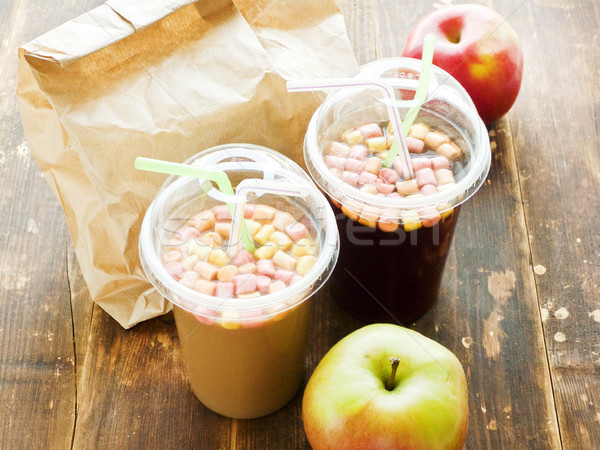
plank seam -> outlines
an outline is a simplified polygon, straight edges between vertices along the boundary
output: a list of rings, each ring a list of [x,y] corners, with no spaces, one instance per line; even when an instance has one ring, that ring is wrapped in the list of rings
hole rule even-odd
[[[516,150],[512,136],[514,136],[512,123],[509,112],[507,119],[508,128],[511,138],[511,145],[516,172],[518,187],[522,208],[523,220],[525,224],[525,229],[527,236],[527,244],[530,261],[530,271],[533,278],[538,315],[543,337],[542,342],[546,361],[546,365],[550,383],[552,396],[551,395],[552,404],[552,408],[554,412],[556,421],[560,448],[564,449],[559,416],[555,399],[555,394],[554,379],[549,356],[548,347],[546,341],[546,334],[541,313],[541,301],[539,292],[537,275],[533,269],[534,265],[534,257],[530,233],[530,225],[527,217],[523,186]]]

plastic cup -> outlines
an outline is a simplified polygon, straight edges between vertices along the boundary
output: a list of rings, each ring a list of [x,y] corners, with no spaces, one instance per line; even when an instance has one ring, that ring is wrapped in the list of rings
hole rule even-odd
[[[367,322],[407,323],[421,316],[429,310],[437,299],[443,271],[459,214],[460,206],[481,187],[489,171],[491,155],[487,131],[467,93],[457,81],[440,68],[432,66],[427,100],[422,106],[414,123],[425,124],[431,132],[436,130],[461,148],[462,156],[451,163],[455,182],[426,191],[420,185],[425,177],[419,179],[419,193],[396,197],[377,192],[369,192],[350,175],[351,169],[332,169],[324,157],[333,152],[332,143],[339,140],[346,131],[371,122],[385,124],[390,121],[386,101],[379,91],[369,88],[336,90],[330,93],[312,117],[304,141],[304,154],[309,173],[330,199],[337,212],[336,217],[340,235],[340,250],[339,263],[330,281],[331,291],[339,303],[357,318]],[[396,97],[395,105],[403,117],[412,105],[417,86],[420,61],[408,58],[386,58],[361,66],[353,76],[368,79],[385,78],[394,86]],[[413,166],[416,158],[429,159],[452,147],[435,149],[424,145],[423,153],[411,154]]]
[[[262,204],[290,214],[307,229],[315,246],[316,261],[309,271],[281,290],[254,297],[241,298],[235,297],[223,298],[200,292],[181,283],[168,272],[162,257],[174,245],[193,246],[194,236],[186,239],[176,235],[188,220],[200,212],[225,203],[232,198],[224,196],[209,182],[193,178],[172,176],[167,180],[146,212],[141,229],[139,242],[141,262],[147,277],[161,294],[173,304],[174,316],[191,388],[201,402],[216,413],[233,418],[254,418],[269,414],[281,408],[292,399],[302,384],[304,373],[305,348],[311,305],[309,299],[326,281],[337,261],[339,242],[333,211],[325,198],[302,169],[287,157],[267,148],[246,144],[232,144],[207,149],[185,162],[227,173],[234,189],[244,179],[260,179],[308,185],[308,195],[300,197],[270,194],[248,195],[248,204]],[[227,244],[225,240],[213,249],[225,251]]]

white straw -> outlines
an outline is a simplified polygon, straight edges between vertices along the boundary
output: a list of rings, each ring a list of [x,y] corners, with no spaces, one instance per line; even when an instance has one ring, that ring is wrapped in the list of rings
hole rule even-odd
[[[244,179],[236,186],[236,197],[243,197],[243,201],[234,203],[232,218],[232,228],[228,245],[227,251],[230,256],[234,256],[237,253],[239,240],[241,236],[241,230],[246,201],[246,195],[249,191],[258,194],[271,194],[295,197],[303,197],[309,194],[309,186],[284,182],[271,181],[262,179]]]
[[[397,108],[392,105],[395,100],[394,90],[384,79],[368,80],[353,78],[340,78],[338,79],[293,80],[287,81],[287,90],[290,92],[295,92],[319,90],[326,90],[342,88],[347,88],[371,86],[381,89],[389,98],[389,103],[386,104],[397,144],[400,149],[400,160],[404,178],[407,179],[412,179],[414,175],[406,142],[401,131],[401,125],[402,121]]]

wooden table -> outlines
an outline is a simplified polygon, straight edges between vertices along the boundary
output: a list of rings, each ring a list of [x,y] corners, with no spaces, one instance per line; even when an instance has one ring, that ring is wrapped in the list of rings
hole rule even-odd
[[[526,67],[520,96],[509,114],[488,128],[494,156],[488,181],[478,194],[464,206],[445,273],[440,300],[431,312],[410,326],[453,350],[466,370],[470,395],[470,428],[466,448],[600,448],[600,159],[600,34],[600,8],[595,0],[548,1],[483,1],[506,17],[521,37]],[[149,321],[126,331],[91,301],[77,264],[62,211],[29,153],[16,105],[16,47],[100,4],[98,0],[53,3],[42,0],[6,0],[0,3],[0,140],[0,360],[0,448],[308,448],[301,421],[301,393],[284,409],[266,418],[250,421],[232,420],[215,415],[200,404],[188,388],[172,314]],[[361,64],[378,57],[399,56],[406,34],[418,17],[448,1],[346,0],[342,5],[350,37]],[[337,307],[325,287],[316,298],[307,366],[308,374],[336,341],[362,325]]]

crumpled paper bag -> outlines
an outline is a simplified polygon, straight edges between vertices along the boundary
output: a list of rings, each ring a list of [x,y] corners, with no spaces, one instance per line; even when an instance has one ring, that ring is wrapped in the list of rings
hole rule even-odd
[[[93,300],[126,328],[169,311],[170,303],[154,290],[145,277],[138,257],[138,235],[144,213],[166,176],[134,170],[134,158],[143,156],[179,162],[206,148],[224,143],[243,142],[263,145],[285,153],[303,166],[302,142],[309,119],[322,99],[322,93],[287,94],[285,83],[287,79],[343,76],[357,66],[345,29],[343,18],[334,0],[202,0],[109,0],[103,5],[55,29],[19,49],[18,103],[29,147],[63,209],[81,268]]]

